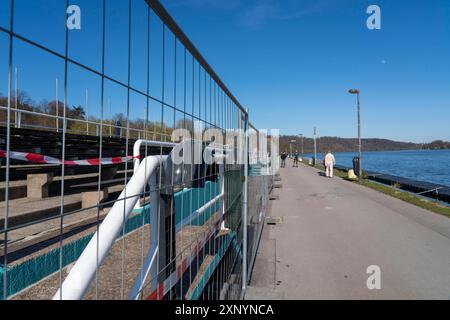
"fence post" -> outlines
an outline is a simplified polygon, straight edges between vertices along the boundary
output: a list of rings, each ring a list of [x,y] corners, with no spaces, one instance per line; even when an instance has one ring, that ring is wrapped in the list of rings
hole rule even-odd
[[[244,298],[247,287],[248,276],[247,257],[248,238],[247,234],[248,222],[248,168],[249,170],[248,161],[249,160],[248,153],[248,143],[249,145],[248,136],[249,121],[248,108],[245,116],[244,135],[245,139],[244,146],[244,184],[242,208],[243,236],[243,249],[242,272],[242,286],[241,299]]]
[[[172,186],[168,182],[169,177],[161,171],[159,174],[158,201],[158,226],[159,230],[158,235],[158,283],[161,284],[170,277],[172,273],[176,271],[176,232],[175,215],[172,209],[173,207],[174,195]],[[160,165],[160,170],[167,171],[167,166],[171,166],[171,160],[168,159]],[[175,287],[165,295],[170,300],[174,299],[175,295]],[[158,299],[163,299],[165,296],[158,296]]]

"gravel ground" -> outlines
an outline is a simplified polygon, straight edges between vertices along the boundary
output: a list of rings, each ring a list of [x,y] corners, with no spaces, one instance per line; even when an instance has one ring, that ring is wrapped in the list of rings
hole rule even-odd
[[[146,254],[149,248],[150,238],[150,225],[133,232],[116,242],[99,270],[98,281],[98,290],[96,284],[95,278],[84,298],[87,300],[116,300],[127,299],[128,295],[141,268],[142,262],[142,253]],[[210,226],[214,225],[218,219],[218,214],[216,214],[203,226],[185,226],[176,236],[177,264],[180,264],[191,252],[199,241],[204,237]],[[58,272],[13,297],[13,300],[50,300],[56,292],[60,284],[60,273]],[[67,276],[70,266],[63,269],[62,274],[63,279]],[[144,295],[150,293],[144,291]],[[83,232],[83,235],[87,232],[92,230]]]

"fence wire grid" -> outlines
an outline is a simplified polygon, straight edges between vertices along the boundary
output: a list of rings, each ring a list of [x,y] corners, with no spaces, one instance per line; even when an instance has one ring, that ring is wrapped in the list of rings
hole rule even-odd
[[[1,158],[0,279],[0,299],[144,299],[211,300],[242,299],[254,261],[268,206],[268,196],[272,188],[273,175],[263,171],[267,165],[259,155],[258,146],[249,165],[249,149],[232,146],[236,154],[243,151],[245,163],[175,165],[170,159],[173,148],[172,133],[183,128],[193,136],[214,128],[225,134],[232,132],[258,132],[249,122],[248,114],[160,3],[153,0],[77,0],[83,16],[81,30],[67,30],[66,25],[68,0],[50,1],[0,0],[0,150]],[[45,24],[31,16],[45,18]],[[77,287],[73,279],[80,280]]]

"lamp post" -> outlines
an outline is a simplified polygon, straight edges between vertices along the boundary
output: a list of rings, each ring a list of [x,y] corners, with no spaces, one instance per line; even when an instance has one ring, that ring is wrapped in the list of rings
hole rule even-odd
[[[292,144],[294,144],[298,141],[294,140],[291,140],[290,143],[290,157],[292,157]]]
[[[314,141],[314,166],[316,165],[317,159],[317,127],[314,127],[313,133]]]
[[[298,135],[300,136],[301,142],[301,157],[303,161],[304,155],[304,138],[303,134]]]
[[[353,89],[349,90],[349,93],[353,95],[357,95],[357,107],[358,127],[358,145],[359,151],[358,149],[359,155],[359,179],[360,183],[362,180],[362,151],[361,132],[361,126],[360,107],[360,91],[357,89]]]

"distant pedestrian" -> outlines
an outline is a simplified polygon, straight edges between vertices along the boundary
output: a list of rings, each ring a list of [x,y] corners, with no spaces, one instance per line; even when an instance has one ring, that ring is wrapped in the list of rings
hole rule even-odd
[[[326,175],[327,177],[332,178],[334,174],[334,167],[336,164],[335,158],[331,151],[328,151],[325,157]]]
[[[294,160],[293,167],[298,167],[299,163],[299,155],[297,150],[296,153],[294,155]]]
[[[286,152],[283,152],[281,155],[281,161],[282,159],[281,166],[283,168],[287,167],[286,166],[286,160],[288,156]]]
[[[122,136],[122,124],[120,120],[117,120],[115,126],[115,135],[121,138]]]

